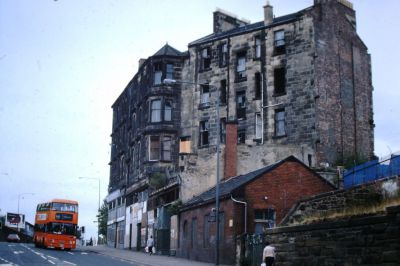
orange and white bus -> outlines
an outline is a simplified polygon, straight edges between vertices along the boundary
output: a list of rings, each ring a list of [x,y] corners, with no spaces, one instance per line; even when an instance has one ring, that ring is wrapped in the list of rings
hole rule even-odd
[[[49,202],[38,204],[35,217],[34,236],[34,243],[36,247],[56,248],[69,250],[76,248],[76,241],[78,218],[78,202],[76,201],[59,199],[55,199]]]

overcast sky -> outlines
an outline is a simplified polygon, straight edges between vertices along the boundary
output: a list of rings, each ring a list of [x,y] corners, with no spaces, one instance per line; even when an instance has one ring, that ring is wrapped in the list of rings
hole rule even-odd
[[[17,212],[18,194],[20,199],[20,212],[26,214],[29,222],[34,223],[34,211],[37,203],[56,198],[74,199],[80,202],[80,226],[85,225],[88,230],[87,238],[96,235],[96,213],[98,202],[98,177],[101,181],[101,199],[106,196],[109,177],[109,169],[112,116],[111,106],[136,72],[139,59],[151,56],[167,42],[180,51],[185,51],[189,42],[212,33],[213,11],[218,7],[254,22],[263,21],[263,7],[266,0],[204,0],[198,1],[176,0],[112,0],[0,0],[0,213]],[[399,101],[400,97],[399,66],[400,59],[398,10],[400,10],[400,0],[375,1],[371,0],[353,0],[357,15],[357,30],[372,55],[372,73],[374,89],[375,153],[381,157],[400,150]],[[313,0],[271,0],[275,15],[279,16],[298,11],[313,4]],[[96,179],[78,179],[79,175]]]

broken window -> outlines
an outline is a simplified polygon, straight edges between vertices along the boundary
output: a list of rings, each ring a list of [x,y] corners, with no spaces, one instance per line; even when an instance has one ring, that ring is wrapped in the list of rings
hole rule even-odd
[[[277,55],[286,53],[285,52],[285,35],[284,30],[281,30],[274,32],[274,53]]]
[[[211,62],[211,49],[212,48],[208,47],[203,49],[202,48],[200,56],[201,60],[201,64],[200,69],[203,70],[208,70],[210,68]]]
[[[237,143],[240,144],[245,144],[246,137],[246,133],[245,129],[240,129],[239,131],[238,129],[237,136]]]
[[[236,103],[237,119],[246,119],[246,95],[245,91],[238,91],[236,97]]]
[[[210,96],[210,92],[209,85],[207,84],[203,84],[205,85],[201,85],[201,104],[203,105],[207,105],[209,104]]]
[[[258,59],[261,57],[261,37],[259,36],[255,36],[255,58]]]
[[[190,136],[185,136],[187,137],[181,137],[180,140],[179,153],[182,154],[190,154],[191,152],[191,140]]]
[[[281,67],[283,68],[278,68],[274,69],[274,92],[275,96],[277,96],[282,95],[286,93],[286,85],[285,68]]]
[[[154,65],[154,85],[160,85],[162,82],[162,65],[161,63],[157,63],[155,64]]]
[[[275,136],[278,137],[284,136],[286,135],[285,126],[285,110],[283,109],[279,109],[275,111]]]
[[[227,102],[227,97],[226,84],[226,80],[224,79],[220,81],[220,103],[222,104],[226,104]]]
[[[161,100],[159,99],[155,100],[152,100],[151,103],[151,110],[150,108],[151,116],[151,122],[160,122],[161,120]]]
[[[160,137],[158,136],[150,136],[149,155],[149,160],[152,161],[159,160],[160,158]]]
[[[227,43],[226,43],[219,45],[219,63],[220,67],[225,67],[227,65],[228,59],[228,48]]]
[[[172,119],[172,102],[168,100],[166,100],[164,106],[164,121],[171,121]]]
[[[209,123],[206,119],[206,121],[201,121],[200,124],[200,133],[199,146],[204,146],[209,144]]]
[[[238,81],[242,81],[246,79],[246,51],[242,51],[237,54],[237,58],[236,79]]]
[[[263,130],[262,124],[262,120],[261,113],[256,113],[255,118],[255,138],[257,139],[261,139],[262,137],[262,128]]]
[[[171,147],[171,136],[165,136],[163,137],[162,146],[162,159],[168,161],[172,160],[171,159],[171,152],[172,154]]]

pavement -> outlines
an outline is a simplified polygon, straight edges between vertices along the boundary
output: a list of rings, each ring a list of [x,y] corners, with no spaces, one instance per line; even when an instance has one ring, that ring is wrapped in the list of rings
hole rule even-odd
[[[81,246],[76,249],[87,252],[93,252],[127,261],[135,262],[143,265],[150,266],[205,266],[216,265],[213,263],[208,263],[190,260],[177,257],[173,256],[161,255],[155,255],[157,254],[150,255],[146,253],[138,251],[129,250],[112,248],[105,245],[100,245],[96,246]],[[228,265],[223,265],[219,264],[222,266],[226,266]]]

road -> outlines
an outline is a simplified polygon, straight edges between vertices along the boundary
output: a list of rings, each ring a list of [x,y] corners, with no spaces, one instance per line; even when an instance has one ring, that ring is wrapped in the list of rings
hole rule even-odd
[[[12,243],[0,242],[0,266],[22,266],[27,265],[32,266],[47,265],[72,266],[76,265],[89,266],[105,266],[114,265],[118,266],[121,265],[140,266],[143,264],[126,261],[92,252],[85,252],[78,249],[70,251],[55,250],[49,249],[35,248],[33,244],[19,243]]]

